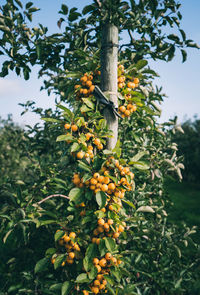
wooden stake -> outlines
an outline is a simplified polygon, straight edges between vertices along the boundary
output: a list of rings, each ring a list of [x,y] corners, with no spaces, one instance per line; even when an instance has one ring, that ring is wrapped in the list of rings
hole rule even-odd
[[[109,99],[114,103],[117,108],[118,106],[118,100],[117,93],[118,89],[117,78],[117,73],[118,51],[118,29],[115,25],[111,24],[102,24],[101,58],[101,87],[102,91],[109,95]],[[118,132],[118,118],[114,115],[112,113],[109,109],[105,108],[104,112],[104,116],[107,122],[109,128],[113,133],[113,138],[108,138],[107,143],[107,147],[110,151],[114,148],[117,142]]]

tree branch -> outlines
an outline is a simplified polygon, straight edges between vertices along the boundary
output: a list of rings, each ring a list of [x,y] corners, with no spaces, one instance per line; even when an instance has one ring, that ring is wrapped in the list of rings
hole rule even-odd
[[[61,197],[67,199],[71,199],[69,197],[61,194],[55,194],[48,196],[37,203],[38,204],[40,204],[51,198],[56,197]]]

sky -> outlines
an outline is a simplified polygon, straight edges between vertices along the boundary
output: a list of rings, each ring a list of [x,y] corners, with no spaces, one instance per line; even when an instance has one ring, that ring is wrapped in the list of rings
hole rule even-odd
[[[162,111],[160,122],[163,122],[177,115],[179,123],[196,115],[200,117],[200,93],[199,89],[200,81],[200,50],[194,49],[188,49],[188,60],[183,64],[180,54],[177,54],[173,61],[168,63],[161,61],[150,61],[149,66],[159,73],[160,77],[156,79],[155,84],[159,86],[163,86],[163,92],[168,96],[161,105]],[[43,81],[37,79],[37,67],[32,72],[31,79],[26,81],[12,73],[8,76],[4,78],[0,78],[0,117],[5,119],[8,114],[13,114],[14,121],[22,126],[27,124],[32,126],[36,123],[41,121],[39,117],[29,112],[23,116],[19,115],[22,111],[22,107],[17,104],[23,103],[29,100],[35,101],[37,107],[48,108],[55,108],[54,96],[48,96],[45,91],[39,91]],[[56,24],[59,17],[58,12],[62,3],[66,4],[69,8],[76,7],[81,8],[90,3],[90,0],[34,0],[34,5],[42,9],[39,12],[35,13],[33,26],[39,22],[49,27],[49,34],[59,30]],[[200,44],[200,19],[199,15],[200,7],[200,0],[181,0],[182,5],[181,12],[183,16],[182,23],[182,28],[186,33],[187,37]],[[3,5],[6,0],[0,0]],[[28,1],[23,0],[22,3],[27,3]],[[3,59],[0,59],[1,64]]]

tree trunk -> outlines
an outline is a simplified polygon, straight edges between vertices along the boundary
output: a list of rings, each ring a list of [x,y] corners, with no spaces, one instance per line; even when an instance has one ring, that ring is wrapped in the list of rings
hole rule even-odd
[[[109,99],[114,103],[115,107],[118,107],[118,101],[117,92],[118,88],[117,79],[117,73],[118,51],[118,29],[115,25],[111,24],[103,24],[102,27],[101,55],[101,90],[106,94],[108,94]],[[114,148],[117,142],[118,132],[118,119],[107,107],[104,111],[104,116],[107,122],[109,128],[113,133],[113,138],[108,138],[107,143],[107,147],[110,151]]]

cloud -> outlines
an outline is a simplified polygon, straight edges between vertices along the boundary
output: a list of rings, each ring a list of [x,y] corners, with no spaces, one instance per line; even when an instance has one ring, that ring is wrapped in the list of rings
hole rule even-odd
[[[2,98],[2,96],[7,96],[15,94],[19,94],[22,89],[21,90],[21,86],[18,80],[14,79],[0,78],[0,98]]]

